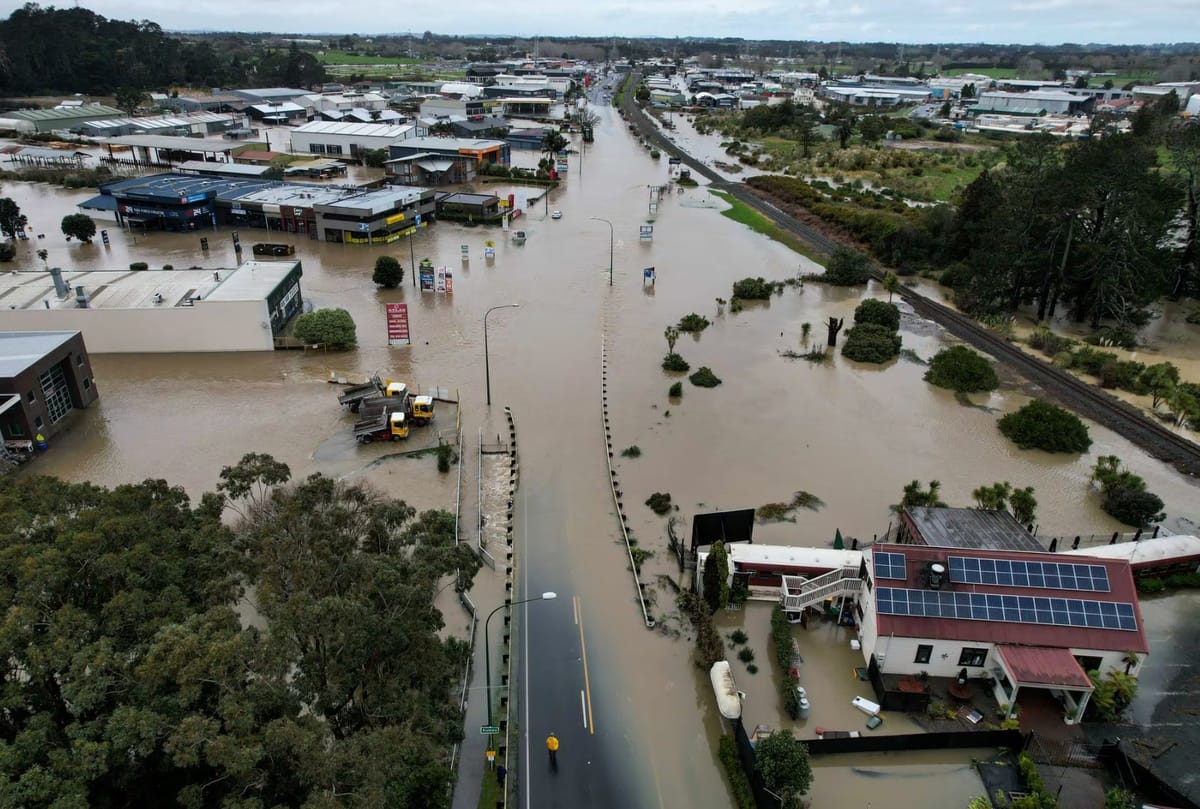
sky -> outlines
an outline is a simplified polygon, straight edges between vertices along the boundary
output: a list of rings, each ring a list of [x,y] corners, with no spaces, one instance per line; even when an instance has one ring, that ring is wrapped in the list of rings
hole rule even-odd
[[[83,0],[78,3],[108,18],[151,20],[170,30],[216,30],[368,34],[429,31],[446,34],[500,34],[526,37],[601,36],[686,36],[838,41],[935,42],[1150,44],[1200,40],[1200,28],[1196,24],[1197,0],[1144,0],[1138,4],[1113,0],[800,0],[741,0],[735,3],[698,0],[523,0],[513,3],[464,0],[444,4],[386,5],[374,0],[275,0],[254,3],[232,0]],[[0,13],[6,16],[25,0],[0,0]],[[43,6],[69,7],[75,0],[41,0]]]

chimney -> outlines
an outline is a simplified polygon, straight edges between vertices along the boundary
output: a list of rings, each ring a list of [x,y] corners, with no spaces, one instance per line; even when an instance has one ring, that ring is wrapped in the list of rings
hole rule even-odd
[[[55,267],[49,270],[55,287],[56,293],[59,299],[64,299],[70,294],[70,289],[63,278],[61,268]]]
[[[88,298],[85,292],[85,287],[81,285],[75,287],[75,298],[78,308],[84,309],[88,308]]]

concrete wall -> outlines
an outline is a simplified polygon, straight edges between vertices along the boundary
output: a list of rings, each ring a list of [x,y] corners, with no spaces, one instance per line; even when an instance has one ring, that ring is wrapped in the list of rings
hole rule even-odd
[[[273,339],[265,300],[253,301],[201,301],[190,307],[169,307],[148,309],[54,309],[0,310],[0,330],[28,331],[41,330],[80,330],[90,353],[121,353],[259,351],[273,350]]]

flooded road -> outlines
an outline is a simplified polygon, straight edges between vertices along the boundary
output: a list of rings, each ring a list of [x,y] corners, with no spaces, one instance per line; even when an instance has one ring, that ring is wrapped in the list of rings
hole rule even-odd
[[[214,486],[220,469],[250,451],[273,453],[300,475],[316,471],[365,479],[419,507],[453,507],[455,475],[438,475],[433,459],[388,458],[389,447],[330,443],[353,419],[339,410],[329,374],[364,375],[377,370],[415,385],[446,387],[461,397],[464,433],[494,435],[504,429],[501,406],[512,405],[520,436],[521,492],[526,498],[531,591],[558,590],[563,609],[576,594],[586,610],[596,724],[614,736],[605,754],[649,806],[727,807],[729,801],[715,752],[719,727],[705,674],[692,665],[688,640],[642,627],[606,479],[600,400],[601,334],[609,345],[609,403],[616,450],[637,443],[642,457],[616,460],[633,532],[653,555],[643,566],[661,623],[670,627],[675,595],[657,576],[680,578],[666,550],[665,522],[640,504],[652,491],[669,491],[685,524],[699,511],[757,506],[805,489],[825,500],[824,508],[756,529],[758,542],[826,546],[836,531],[866,539],[885,530],[905,482],[938,479],[950,505],[970,505],[972,488],[999,480],[1036,488],[1042,532],[1103,533],[1118,529],[1087,484],[1095,456],[1118,453],[1165,500],[1169,515],[1197,518],[1195,485],[1107,431],[1092,425],[1093,449],[1080,458],[1019,451],[998,433],[994,420],[1024,403],[1029,393],[1018,379],[967,406],[923,381],[924,366],[906,359],[870,368],[834,355],[821,366],[782,358],[783,349],[800,351],[803,322],[823,342],[825,318],[850,316],[861,292],[808,285],[735,313],[718,314],[714,298],[729,298],[731,281],[749,275],[780,279],[816,269],[807,260],[721,216],[702,187],[665,198],[651,218],[648,186],[665,183],[667,166],[638,147],[615,112],[601,107],[596,143],[573,159],[567,182],[519,223],[529,242],[516,247],[501,231],[440,222],[417,235],[412,252],[454,269],[454,295],[420,294],[411,285],[380,291],[369,279],[376,255],[393,254],[410,269],[409,244],[376,249],[296,240],[304,294],[318,306],[345,306],[357,321],[360,349],[340,354],[116,355],[93,357],[101,400],[29,470],[110,485],[153,475],[179,483],[195,495]],[[55,224],[90,194],[14,183],[4,186],[47,239],[21,246],[16,267],[38,269],[32,250],[45,246],[51,266],[123,269],[136,260],[177,266],[230,267],[235,260],[227,230],[211,234],[208,256],[199,251],[200,234],[132,236],[109,224],[112,247],[66,244]],[[682,400],[668,401],[666,388],[680,377],[661,371],[664,327],[694,310],[714,321],[699,337],[682,336],[676,348],[694,367],[709,365],[725,384],[707,391],[685,381]],[[879,794],[879,783],[822,761],[814,789],[864,807]],[[387,348],[383,302],[409,302],[413,346]],[[928,360],[945,341],[938,328],[905,319],[904,345]],[[488,319],[492,408],[484,407],[483,314],[490,306],[521,303]],[[295,241],[284,234],[242,230],[242,241]],[[962,764],[957,758],[922,782],[930,790]],[[609,287],[609,228],[591,216],[613,221],[613,286]],[[766,683],[770,650],[759,644],[760,681]],[[639,241],[637,228],[653,217],[654,239]],[[484,241],[496,241],[495,261],[483,260]],[[642,269],[654,266],[657,284],[643,286]],[[437,420],[430,428],[453,433],[453,426]],[[563,210],[562,220],[550,220],[546,208]],[[458,260],[465,243],[472,260]]]

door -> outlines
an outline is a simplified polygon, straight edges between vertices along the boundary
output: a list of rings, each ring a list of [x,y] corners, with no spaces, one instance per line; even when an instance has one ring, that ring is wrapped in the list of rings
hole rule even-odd
[[[54,366],[39,377],[39,381],[51,425],[57,423],[73,409],[73,404],[65,375],[60,364]]]

